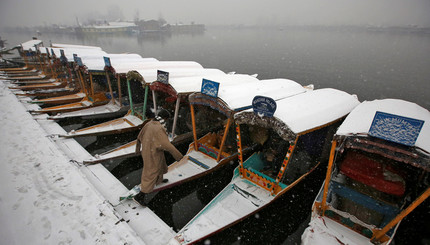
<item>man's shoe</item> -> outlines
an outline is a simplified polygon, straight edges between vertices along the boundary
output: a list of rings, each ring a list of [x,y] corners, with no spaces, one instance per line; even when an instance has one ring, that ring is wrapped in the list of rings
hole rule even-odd
[[[163,178],[162,183],[167,183],[168,181],[168,179],[164,179]]]
[[[135,196],[134,196],[133,200],[139,204],[143,206],[146,206],[146,204],[144,200],[145,196],[145,193],[141,192],[140,192]]]

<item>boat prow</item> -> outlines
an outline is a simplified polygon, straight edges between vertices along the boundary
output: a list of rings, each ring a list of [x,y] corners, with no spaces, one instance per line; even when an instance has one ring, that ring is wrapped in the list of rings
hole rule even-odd
[[[56,81],[56,82],[45,83],[41,84],[25,85],[21,86],[11,86],[8,88],[13,89],[18,89],[24,91],[34,90],[41,89],[49,89],[62,88],[66,86],[68,84],[65,82],[60,82]]]
[[[79,93],[67,95],[42,99],[37,99],[30,101],[29,102],[29,103],[44,104],[58,105],[62,104],[78,102],[86,97],[85,93],[81,93],[83,92]]]
[[[94,164],[110,160],[127,157],[133,156],[137,156],[136,151],[136,145],[137,141],[135,140],[120,146],[104,153],[95,155],[92,159],[84,160],[83,163],[86,164]]]
[[[196,242],[205,238],[240,221],[256,212],[272,201],[275,197],[261,187],[244,178],[240,178],[238,169],[236,167],[232,181],[202,210],[186,225],[179,231],[175,237],[170,240],[169,244],[188,244]]]
[[[133,115],[128,114],[126,116],[106,122],[98,124],[88,127],[77,130],[73,130],[64,135],[59,136],[69,138],[73,137],[92,136],[106,135],[118,133],[122,133],[139,130],[143,127],[144,121],[138,117]]]
[[[169,180],[167,183],[162,183],[154,187],[154,191],[160,191],[180,184],[186,181],[189,181],[196,178],[208,173],[210,171],[212,171],[219,167],[221,163],[219,163],[213,158],[200,152],[195,151],[191,150],[186,156],[179,161],[175,162],[168,167],[168,173],[164,174],[163,177]]]
[[[357,235],[357,233],[347,228],[339,223],[332,220],[326,217],[317,215],[314,213],[309,226],[302,235],[301,239],[303,245],[319,244],[356,244],[369,245],[373,244],[369,240],[362,236]]]
[[[30,111],[31,113],[36,114],[40,114],[47,113],[52,115],[55,114],[59,113],[75,111],[100,106],[108,103],[110,101],[104,101],[94,102],[87,99],[85,99],[79,102],[67,104],[56,106],[49,107],[38,110]]]
[[[104,105],[99,106],[81,110],[62,113],[58,113],[52,116],[48,116],[48,119],[54,120],[58,120],[73,119],[80,118],[85,120],[96,119],[110,118],[122,116],[126,114],[129,110],[129,106],[120,106],[116,103],[111,101]]]

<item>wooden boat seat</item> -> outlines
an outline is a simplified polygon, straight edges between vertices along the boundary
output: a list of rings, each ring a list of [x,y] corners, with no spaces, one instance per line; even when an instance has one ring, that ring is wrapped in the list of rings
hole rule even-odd
[[[383,227],[390,221],[399,213],[399,209],[396,205],[392,205],[381,201],[376,200],[369,196],[359,192],[342,184],[332,180],[330,190],[337,194],[337,199],[336,209],[346,212],[356,217],[365,223],[375,225],[379,227]]]

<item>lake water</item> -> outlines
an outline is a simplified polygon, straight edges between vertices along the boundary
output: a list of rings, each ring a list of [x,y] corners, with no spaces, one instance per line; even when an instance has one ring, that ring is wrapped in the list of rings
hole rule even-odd
[[[160,60],[190,60],[198,62],[208,68],[217,68],[227,72],[231,71],[248,74],[258,74],[259,79],[280,78],[288,78],[303,84],[314,84],[316,88],[332,87],[357,95],[360,101],[388,98],[396,98],[412,101],[430,110],[430,33],[422,33],[412,30],[370,30],[363,28],[318,28],[314,27],[264,28],[231,28],[209,27],[204,34],[187,34],[139,36],[130,35],[120,36],[94,36],[78,37],[70,35],[43,34],[39,37],[47,45],[51,42],[101,46],[107,53],[137,53],[145,57],[154,57]],[[322,183],[325,171],[324,166],[308,176],[305,181],[262,211],[203,242],[207,244],[299,244],[301,235],[308,222],[312,203]],[[177,230],[181,228],[230,181],[235,166],[231,165],[202,179],[149,196],[149,207],[170,226]],[[397,244],[415,244],[428,234],[429,201],[425,201],[418,210],[402,223],[397,235],[398,239]],[[128,188],[140,182],[142,160],[138,157],[110,162],[104,165],[121,180]],[[137,137],[131,134],[121,136],[89,137],[78,140],[91,153],[101,152],[108,147]],[[32,39],[30,34],[7,33],[1,35],[11,46]],[[89,123],[73,123],[66,128],[76,128]]]

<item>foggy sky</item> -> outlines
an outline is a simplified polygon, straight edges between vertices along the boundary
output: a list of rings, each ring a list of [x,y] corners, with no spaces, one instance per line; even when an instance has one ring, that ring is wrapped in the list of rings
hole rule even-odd
[[[415,25],[422,27],[430,27],[430,0],[270,0],[266,1],[256,0],[218,0],[214,1],[194,0],[159,0],[155,1],[139,0],[75,0],[71,1],[51,0],[0,0],[0,27],[11,26],[31,26],[56,24],[65,25],[75,25],[77,17],[81,23],[89,17],[98,18],[103,18],[107,16],[122,17],[128,20],[132,20],[136,17],[146,20],[162,17],[170,24],[181,23],[188,24],[192,22],[215,26],[219,24],[236,25],[240,24],[249,25],[263,24],[288,25],[356,25],[396,26]]]

